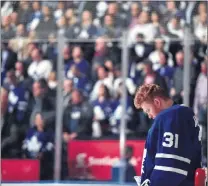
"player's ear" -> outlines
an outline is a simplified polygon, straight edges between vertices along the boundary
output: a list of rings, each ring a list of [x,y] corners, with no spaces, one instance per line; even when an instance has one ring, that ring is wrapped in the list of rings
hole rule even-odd
[[[161,105],[161,102],[159,98],[154,98],[154,104],[158,109]]]

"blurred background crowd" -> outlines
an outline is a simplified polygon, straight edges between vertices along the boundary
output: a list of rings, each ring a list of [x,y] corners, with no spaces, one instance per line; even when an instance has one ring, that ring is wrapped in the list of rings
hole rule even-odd
[[[43,167],[50,168],[53,157],[56,108],[57,68],[58,49],[56,39],[58,33],[62,33],[68,40],[63,49],[62,54],[64,59],[63,100],[63,156],[66,156],[66,143],[74,139],[118,139],[120,123],[122,116],[122,86],[126,86],[127,90],[126,118],[127,124],[126,134],[128,138],[141,139],[145,137],[152,122],[147,116],[140,111],[135,110],[132,100],[138,85],[148,83],[155,83],[161,86],[166,90],[176,103],[182,103],[184,94],[183,88],[184,42],[184,29],[188,24],[191,28],[194,42],[191,49],[190,104],[193,108],[203,129],[202,135],[205,143],[207,120],[207,70],[208,56],[207,41],[208,37],[207,1],[150,1],[146,0],[136,1],[93,1],[24,1],[2,1],[1,14],[1,89],[0,93],[1,99],[1,130],[2,134],[1,149],[3,158],[40,158]],[[123,30],[129,30],[127,44],[129,49],[128,72],[128,78],[123,83],[121,70],[122,50],[120,40]],[[50,179],[51,175],[46,171],[41,172],[42,179]],[[63,167],[62,177],[66,179],[67,171]]]

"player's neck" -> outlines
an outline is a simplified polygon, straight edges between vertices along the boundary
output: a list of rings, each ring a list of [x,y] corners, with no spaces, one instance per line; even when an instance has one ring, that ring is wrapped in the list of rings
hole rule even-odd
[[[173,106],[174,102],[170,99],[169,100],[164,102],[163,108],[166,109],[172,106]]]

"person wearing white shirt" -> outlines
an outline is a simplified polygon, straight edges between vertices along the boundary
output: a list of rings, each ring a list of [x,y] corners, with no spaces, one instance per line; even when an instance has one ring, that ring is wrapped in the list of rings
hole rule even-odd
[[[42,78],[46,79],[48,78],[50,73],[52,70],[52,65],[50,61],[48,60],[43,60],[39,50],[38,49],[34,49],[32,52],[32,57],[33,61],[29,66],[28,71],[28,75],[34,80],[38,80]]]

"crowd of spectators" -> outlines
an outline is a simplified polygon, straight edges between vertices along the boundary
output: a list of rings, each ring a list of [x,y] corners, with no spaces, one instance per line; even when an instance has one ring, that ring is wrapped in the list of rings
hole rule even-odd
[[[145,137],[152,121],[141,112],[135,110],[132,100],[137,86],[146,83],[155,83],[163,87],[177,103],[182,103],[184,94],[183,90],[184,58],[184,28],[189,25],[193,33],[193,45],[191,49],[190,102],[196,114],[203,129],[203,143],[205,143],[207,122],[206,118],[207,100],[207,65],[208,61],[207,36],[207,9],[206,2],[182,1],[154,1],[142,0],[138,2],[128,1],[117,1],[113,2],[101,1],[97,2],[67,1],[21,1],[13,2],[7,1],[3,2],[1,9],[2,20],[1,25],[1,89],[0,93],[1,101],[1,126],[2,138],[1,149],[3,158],[38,158],[44,163],[43,167],[51,166],[46,162],[51,161],[54,148],[54,139],[56,104],[57,70],[57,63],[58,51],[56,39],[58,33],[63,34],[69,41],[65,45],[61,54],[64,58],[63,81],[63,147],[70,141],[74,139],[97,139],[118,138],[120,124],[122,116],[122,103],[123,85],[127,88],[125,119],[127,123],[126,135],[138,139]],[[122,80],[121,63],[121,56],[122,52],[120,40],[124,29],[129,29],[127,46],[129,50],[128,78],[124,81]],[[43,171],[41,179],[51,179],[50,175]],[[79,39],[79,42],[70,43],[70,39]],[[63,177],[68,173],[63,172]],[[205,156],[206,149],[203,150]]]

